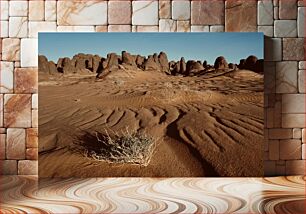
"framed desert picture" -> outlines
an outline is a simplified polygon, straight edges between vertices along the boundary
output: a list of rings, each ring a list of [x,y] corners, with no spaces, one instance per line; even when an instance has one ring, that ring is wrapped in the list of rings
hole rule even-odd
[[[39,177],[209,177],[232,176],[263,176],[264,107],[263,34],[259,33],[39,33]]]

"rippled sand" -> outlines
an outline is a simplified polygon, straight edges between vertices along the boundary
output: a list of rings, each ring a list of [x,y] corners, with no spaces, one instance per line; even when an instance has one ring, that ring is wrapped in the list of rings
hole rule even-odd
[[[69,77],[39,82],[39,175],[45,177],[57,177],[138,176],[157,177],[221,176],[263,176],[262,154],[263,138],[263,76],[250,71],[243,70],[219,76],[211,74],[198,77],[186,77],[168,76],[155,72],[131,71],[121,71],[114,73],[99,81],[95,81],[93,77]],[[143,131],[157,139],[158,145],[150,163],[146,168],[138,165],[118,164],[111,164],[86,158],[70,149],[71,145],[79,140],[84,133],[100,132],[108,129],[119,132],[127,128],[131,130]]]

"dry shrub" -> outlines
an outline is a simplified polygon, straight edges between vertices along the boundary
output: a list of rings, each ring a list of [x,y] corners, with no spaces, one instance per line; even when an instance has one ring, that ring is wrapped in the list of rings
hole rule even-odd
[[[145,134],[141,134],[136,132],[132,133],[126,130],[120,134],[115,133],[111,136],[105,129],[105,133],[100,133],[96,132],[94,137],[92,134],[87,133],[85,137],[83,136],[79,144],[82,148],[83,154],[87,157],[95,159],[95,160],[104,161],[111,163],[122,163],[137,164],[147,166],[150,161],[156,146],[156,140],[153,138]]]

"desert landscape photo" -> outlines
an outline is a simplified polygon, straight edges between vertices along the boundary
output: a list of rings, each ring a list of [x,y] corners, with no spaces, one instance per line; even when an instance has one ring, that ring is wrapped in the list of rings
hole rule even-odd
[[[259,33],[39,33],[39,177],[204,177],[235,176],[263,176],[264,106],[263,35]]]

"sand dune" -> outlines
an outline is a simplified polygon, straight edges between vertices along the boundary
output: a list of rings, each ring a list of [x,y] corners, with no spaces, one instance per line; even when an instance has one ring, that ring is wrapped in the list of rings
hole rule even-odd
[[[162,73],[126,70],[121,70],[105,77],[103,80],[96,81],[92,76],[81,76],[73,75],[65,78],[41,79],[39,89],[39,175],[43,177],[62,177],[79,176],[83,177],[104,176],[249,176],[262,176],[263,110],[263,76],[254,72],[246,70],[233,71],[220,75],[209,74],[197,77],[168,76]],[[147,167],[125,164],[112,164],[87,158],[70,148],[75,143],[83,139],[85,134],[110,130],[119,132],[127,129],[146,133],[157,139],[157,146],[151,161]]]

